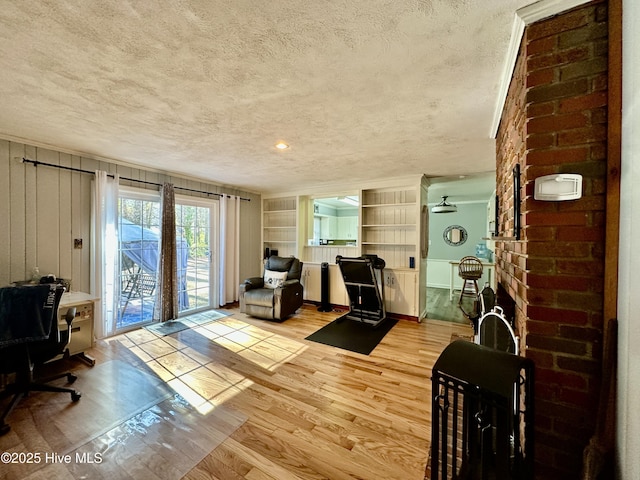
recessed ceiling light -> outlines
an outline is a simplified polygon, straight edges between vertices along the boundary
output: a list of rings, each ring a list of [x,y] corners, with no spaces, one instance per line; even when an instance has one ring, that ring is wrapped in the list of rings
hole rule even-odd
[[[283,150],[289,148],[289,145],[283,142],[280,142],[275,145],[275,147],[278,149]]]

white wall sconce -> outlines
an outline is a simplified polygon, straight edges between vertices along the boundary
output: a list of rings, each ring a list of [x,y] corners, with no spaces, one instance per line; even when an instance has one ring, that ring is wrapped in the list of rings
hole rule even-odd
[[[579,174],[557,174],[539,177],[535,179],[534,190],[534,199],[544,201],[562,201],[578,199],[582,197],[582,176]]]

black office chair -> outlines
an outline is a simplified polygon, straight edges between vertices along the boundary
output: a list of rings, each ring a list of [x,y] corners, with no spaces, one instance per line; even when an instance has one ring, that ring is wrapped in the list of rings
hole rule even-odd
[[[75,307],[68,309],[64,318],[68,327],[66,331],[60,332],[58,325],[58,307],[65,287],[51,284],[0,288],[0,374],[16,374],[14,383],[7,385],[0,395],[2,399],[13,396],[0,419],[0,435],[6,434],[10,429],[6,419],[22,398],[26,397],[31,391],[41,391],[70,393],[72,402],[77,402],[82,395],[74,389],[49,385],[50,381],[65,377],[70,385],[78,378],[69,371],[34,382],[34,368],[58,356],[68,356],[68,345],[71,339],[72,323],[75,316]]]

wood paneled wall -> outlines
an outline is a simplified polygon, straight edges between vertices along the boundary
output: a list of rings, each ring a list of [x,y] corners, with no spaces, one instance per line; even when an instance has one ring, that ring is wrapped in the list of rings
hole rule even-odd
[[[23,158],[90,171],[103,170],[125,177],[157,183],[170,182],[177,186],[214,193],[226,193],[251,199],[241,202],[241,236],[240,275],[242,279],[260,273],[260,196],[255,194],[151,171],[0,139],[0,285],[30,278],[34,267],[38,267],[42,275],[50,273],[72,281],[72,290],[89,291],[91,263],[91,183],[94,175],[61,169],[22,163]],[[121,184],[157,190],[154,186],[122,181]],[[83,249],[74,249],[74,239],[83,239]],[[178,190],[178,193],[205,197],[207,196]]]

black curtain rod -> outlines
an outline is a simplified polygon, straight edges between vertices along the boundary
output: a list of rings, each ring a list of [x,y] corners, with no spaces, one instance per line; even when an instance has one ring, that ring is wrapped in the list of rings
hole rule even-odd
[[[95,174],[95,172],[66,166],[53,164],[22,158],[22,163],[30,163],[37,167],[38,165],[42,165],[87,174]],[[209,195],[224,196],[225,194],[197,190],[184,187],[174,186],[174,189],[178,189],[191,192]],[[162,187],[162,184],[136,179],[125,177],[118,177],[122,180],[136,182],[153,186]],[[244,201],[252,201],[248,198],[238,197]],[[112,174],[108,173],[107,176],[114,178],[116,177]],[[230,195],[226,194],[230,199]]]

